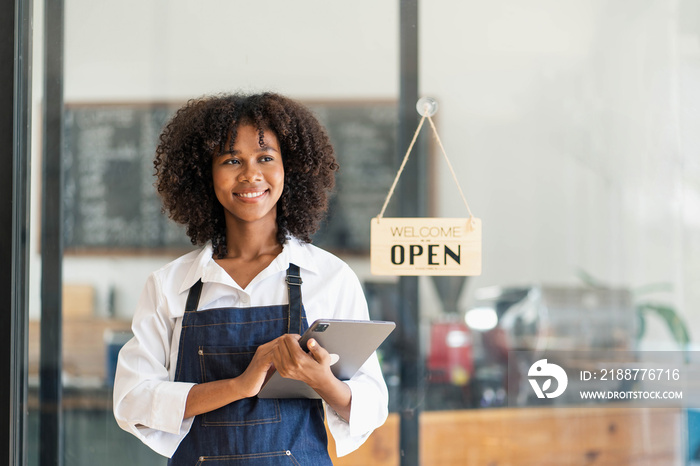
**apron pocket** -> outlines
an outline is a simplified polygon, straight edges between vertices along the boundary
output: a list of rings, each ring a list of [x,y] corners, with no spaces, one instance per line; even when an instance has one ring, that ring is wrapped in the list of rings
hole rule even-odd
[[[281,418],[279,403],[278,399],[260,399],[256,397],[252,397],[239,400],[220,408],[202,415],[202,426],[240,426],[266,424],[280,422]],[[253,348],[247,347],[201,346],[198,350],[202,382],[206,382],[237,377],[243,373],[251,361],[255,352]]]
[[[290,451],[273,452],[239,455],[215,456],[200,456],[196,466],[205,466],[210,463],[213,466],[274,466],[282,464],[300,465]]]

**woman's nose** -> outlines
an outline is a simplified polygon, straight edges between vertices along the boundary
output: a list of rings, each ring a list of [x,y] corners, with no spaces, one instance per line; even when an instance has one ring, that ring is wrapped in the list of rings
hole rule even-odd
[[[239,180],[244,181],[251,182],[258,181],[262,178],[262,174],[259,168],[255,164],[245,163],[239,175]]]

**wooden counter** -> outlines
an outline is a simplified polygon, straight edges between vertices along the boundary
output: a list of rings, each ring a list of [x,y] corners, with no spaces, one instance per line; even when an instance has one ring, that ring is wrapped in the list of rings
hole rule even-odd
[[[420,423],[420,465],[534,466],[601,466],[667,466],[683,464],[683,432],[683,412],[677,408],[574,407],[551,408],[491,409],[479,410],[422,412]],[[386,424],[376,431],[358,451],[341,458],[332,457],[334,464],[340,466],[399,465],[399,419],[397,414],[391,414]],[[335,446],[331,438],[330,452],[335,452]]]

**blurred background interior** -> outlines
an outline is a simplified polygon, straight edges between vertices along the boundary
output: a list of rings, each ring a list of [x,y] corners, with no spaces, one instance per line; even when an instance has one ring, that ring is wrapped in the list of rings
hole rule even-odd
[[[663,465],[691,463],[700,447],[700,419],[695,411],[680,408],[627,410],[618,405],[575,406],[562,399],[555,410],[521,394],[508,363],[509,351],[662,351],[695,350],[700,332],[700,120],[700,3],[694,0],[518,0],[474,1],[443,0],[418,2],[418,94],[438,99],[437,128],[474,214],[483,220],[483,275],[476,277],[421,277],[418,281],[417,353],[420,357],[418,396],[404,397],[401,364],[406,342],[394,335],[381,347],[380,356],[391,396],[391,419],[358,451],[336,464],[610,464]],[[117,427],[111,412],[111,387],[117,351],[130,336],[130,319],[147,274],[192,248],[182,230],[163,216],[153,187],[152,158],[159,131],[175,109],[191,98],[218,92],[274,90],[309,104],[330,131],[341,168],[329,216],[314,242],[346,260],[363,281],[373,319],[403,321],[398,279],[369,274],[369,223],[378,214],[399,163],[400,22],[399,1],[330,2],[319,0],[246,2],[235,0],[146,2],[66,0],[64,4],[62,194],[62,456],[66,465],[166,464],[164,460]],[[44,4],[35,1],[29,315],[29,426],[27,452],[30,465],[40,464],[39,408],[42,244],[42,121],[44,109]],[[425,132],[416,156],[424,162],[422,197],[428,217],[467,217],[463,204],[432,137]],[[416,414],[419,457],[402,457],[400,445],[408,411]],[[395,196],[390,208],[396,216],[402,199]]]

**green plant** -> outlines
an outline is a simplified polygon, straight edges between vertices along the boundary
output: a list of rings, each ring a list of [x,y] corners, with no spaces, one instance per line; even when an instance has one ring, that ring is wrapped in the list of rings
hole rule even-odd
[[[673,305],[646,299],[649,294],[661,292],[670,292],[674,289],[671,283],[655,283],[642,286],[632,290],[632,294],[634,301],[635,310],[638,320],[638,324],[637,341],[642,339],[646,331],[646,320],[649,315],[655,315],[661,319],[666,325],[672,335],[675,342],[679,345],[682,350],[687,351],[691,338],[686,324],[681,318]],[[588,286],[601,289],[609,288],[605,284],[582,269],[577,269],[577,276]]]

